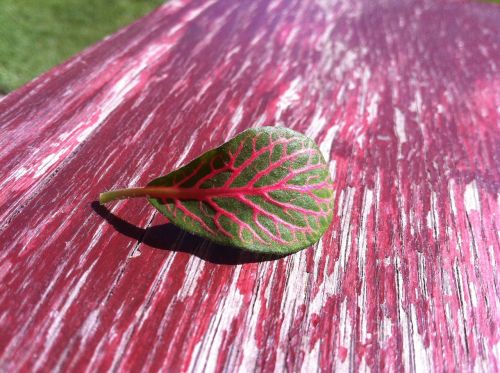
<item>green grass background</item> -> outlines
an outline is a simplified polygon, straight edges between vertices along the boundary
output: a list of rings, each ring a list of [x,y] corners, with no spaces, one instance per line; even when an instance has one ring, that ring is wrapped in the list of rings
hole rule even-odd
[[[131,22],[162,4],[166,0],[0,0],[0,94],[8,92],[17,88],[53,66],[62,62],[72,55]]]

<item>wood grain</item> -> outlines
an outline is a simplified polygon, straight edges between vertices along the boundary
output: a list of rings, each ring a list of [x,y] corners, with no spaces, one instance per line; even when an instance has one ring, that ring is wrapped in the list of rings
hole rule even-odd
[[[210,1],[173,1],[0,100],[0,369],[4,371],[304,371],[498,371],[500,367],[500,308],[498,264],[500,260],[500,138],[499,123],[500,87],[500,6],[478,2],[417,0],[251,1],[214,0]],[[121,201],[108,210],[93,203],[101,191],[113,188],[144,185],[251,126],[282,125],[305,133],[315,139],[328,160],[337,193],[333,224],[317,246],[277,260],[236,252],[181,232],[141,200]]]

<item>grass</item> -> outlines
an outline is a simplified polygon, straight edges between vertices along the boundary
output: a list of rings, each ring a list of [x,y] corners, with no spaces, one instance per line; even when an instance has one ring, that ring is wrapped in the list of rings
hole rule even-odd
[[[0,0],[0,93],[5,93],[15,89],[81,50],[159,6],[165,0]]]

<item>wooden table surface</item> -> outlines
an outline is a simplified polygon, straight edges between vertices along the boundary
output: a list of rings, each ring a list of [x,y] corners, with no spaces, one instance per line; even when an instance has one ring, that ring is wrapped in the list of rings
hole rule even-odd
[[[481,2],[424,0],[248,1],[214,0],[210,1],[173,1],[45,74],[0,101],[0,371],[6,371],[265,371],[465,371],[492,372],[500,370],[500,123],[500,6]],[[275,261],[219,246],[174,228],[144,200],[129,200],[101,207],[95,201],[101,191],[117,187],[142,186],[251,126],[282,125],[314,137],[328,160],[337,193],[333,223],[318,245]]]

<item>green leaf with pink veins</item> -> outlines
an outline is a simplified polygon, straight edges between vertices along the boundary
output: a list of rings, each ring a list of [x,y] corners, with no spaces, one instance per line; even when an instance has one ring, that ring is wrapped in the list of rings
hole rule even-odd
[[[244,131],[221,146],[209,151],[182,167],[164,176],[154,179],[144,188],[123,189],[102,193],[99,200],[102,204],[115,200],[143,196],[174,224],[187,231],[221,244],[234,246],[248,251],[271,254],[285,254],[292,253],[316,243],[330,225],[333,214],[334,195],[332,183],[325,160],[314,141],[300,133],[282,127],[262,127]]]

